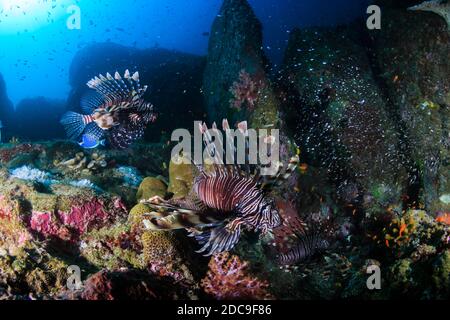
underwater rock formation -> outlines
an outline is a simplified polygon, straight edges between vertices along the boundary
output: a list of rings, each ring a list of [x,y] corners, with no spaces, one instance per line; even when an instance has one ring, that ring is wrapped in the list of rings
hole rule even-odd
[[[59,123],[61,117],[65,110],[65,101],[52,100],[42,97],[35,97],[37,98],[24,99],[17,104],[12,123],[13,127],[11,131],[14,136],[26,141],[32,141],[60,139],[65,137],[64,131]]]
[[[291,35],[284,62],[283,76],[287,91],[291,96],[286,103],[287,123],[302,151],[303,161],[328,172],[328,176],[337,183],[343,199],[348,203],[361,201],[365,195],[375,202],[369,206],[380,205],[384,207],[401,204],[400,197],[406,186],[406,175],[401,163],[400,142],[396,127],[389,115],[383,95],[376,82],[365,47],[349,26],[335,29],[317,28],[294,30]]]
[[[194,120],[201,120],[204,116],[203,102],[201,94],[201,76],[204,69],[205,59],[202,57],[180,52],[157,48],[141,50],[112,43],[90,44],[78,52],[72,62],[70,69],[70,84],[72,88],[68,101],[68,107],[72,110],[80,112],[80,100],[82,96],[88,89],[86,82],[93,77],[99,74],[105,74],[117,71],[121,73],[128,69],[132,72],[139,70],[141,82],[150,86],[144,98],[153,104],[158,115],[158,121],[150,126],[146,132],[145,139],[152,142],[159,141],[163,132],[169,133],[178,128],[191,128]]]
[[[418,171],[418,183],[421,189],[420,203],[432,212],[449,212],[450,204],[440,200],[450,193],[450,168],[449,164],[450,152],[449,124],[450,112],[450,88],[449,84],[450,64],[448,59],[450,50],[450,34],[445,23],[439,16],[432,13],[393,8],[387,6],[382,8],[384,23],[382,32],[371,33],[377,66],[381,80],[386,89],[394,116],[399,120],[404,128],[412,164]]]
[[[5,81],[0,73],[0,116],[1,126],[0,130],[1,136],[0,142],[4,142],[9,141],[10,136],[10,132],[12,128],[12,119],[14,111],[14,107],[12,103],[9,99],[7,95]]]
[[[262,26],[247,1],[243,0],[225,0],[213,24],[210,37],[206,68],[203,81],[203,88],[209,120],[218,122],[227,117],[232,123],[249,118],[253,127],[260,128],[266,126],[272,128],[279,128],[279,121],[278,117],[279,103],[274,93],[267,75],[268,61],[262,49]],[[248,92],[238,92],[244,89]]]
[[[423,3],[413,6],[407,9],[414,11],[419,11],[432,12],[440,16],[446,21],[448,28],[450,32],[450,4],[448,1],[440,0],[427,0],[429,1],[424,1]]]
[[[86,280],[82,289],[75,292],[67,291],[57,296],[58,299],[80,300],[165,300],[188,299],[189,295],[186,289],[173,283],[168,279],[155,276],[142,271],[123,268],[120,270],[111,271],[107,270],[102,270],[92,275]]]

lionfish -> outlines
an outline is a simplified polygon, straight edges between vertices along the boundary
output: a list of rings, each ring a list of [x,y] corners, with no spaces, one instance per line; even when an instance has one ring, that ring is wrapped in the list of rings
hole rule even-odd
[[[283,266],[292,265],[302,262],[322,251],[328,249],[330,245],[327,236],[328,230],[325,230],[326,226],[316,226],[317,222],[313,223],[307,223],[300,218],[292,203],[286,200],[276,199],[276,203],[283,221],[282,225],[273,230],[275,248],[278,252],[278,263]]]
[[[155,209],[164,211],[147,213],[148,219],[144,220],[145,227],[152,230],[169,229],[185,229],[190,231],[190,236],[194,237],[202,247],[196,252],[208,255],[231,250],[239,241],[242,231],[246,229],[264,234],[281,225],[281,218],[273,199],[270,194],[274,187],[280,184],[288,178],[298,165],[300,159],[296,156],[291,158],[286,169],[279,162],[276,173],[269,176],[261,174],[262,165],[252,168],[247,164],[242,166],[220,164],[216,161],[210,166],[195,164],[198,169],[199,173],[195,180],[190,194],[186,198],[166,200],[156,197],[142,202]],[[200,127],[208,153],[217,161],[215,151],[211,146],[212,138],[204,122]],[[238,127],[240,134],[247,136],[247,122],[240,122]],[[222,126],[225,131],[230,128],[227,120],[223,120]],[[229,143],[228,147],[235,152],[234,146]],[[217,130],[217,126],[213,123],[213,129]],[[265,142],[269,144],[274,142]]]
[[[104,76],[101,74],[87,82],[87,86],[96,91],[91,91],[84,96],[81,100],[81,107],[84,114],[80,114],[75,112],[68,112],[61,118],[61,124],[65,127],[67,134],[70,139],[77,140],[81,137],[96,141],[106,139],[113,148],[124,149],[143,136],[146,126],[157,119],[152,104],[144,101],[143,97],[148,87],[146,86],[141,87],[139,79],[139,73],[130,74],[129,70],[126,70],[123,77],[116,71],[114,77],[108,73]]]

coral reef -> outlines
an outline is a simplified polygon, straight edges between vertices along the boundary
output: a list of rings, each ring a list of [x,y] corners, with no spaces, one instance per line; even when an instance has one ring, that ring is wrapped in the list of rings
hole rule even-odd
[[[411,161],[412,171],[416,172],[411,179],[415,179],[419,195],[418,205],[422,204],[431,213],[439,211],[450,211],[450,206],[439,200],[442,195],[450,194],[449,165],[448,160],[450,151],[448,134],[450,95],[450,89],[448,81],[448,75],[450,71],[450,64],[447,58],[450,46],[450,34],[444,21],[437,15],[425,12],[412,12],[387,5],[383,7],[385,25],[383,32],[370,34],[376,59],[375,64],[391,105],[393,116],[404,128],[404,144],[407,148],[406,152]]]
[[[237,0],[225,0],[213,24],[209,44],[206,69],[204,75],[203,84],[208,120],[219,122],[224,118],[230,119],[231,123],[250,117],[252,127],[259,128],[267,127],[278,128],[280,105],[271,86],[269,78],[266,73],[267,59],[262,49],[262,26],[247,1]],[[246,102],[253,111],[249,116],[247,110],[238,111],[234,104],[229,101]],[[244,69],[246,73],[240,73]]]
[[[202,280],[201,285],[205,292],[210,295],[219,300],[252,299],[269,299],[272,297],[268,290],[269,286],[268,282],[259,280],[248,273],[248,263],[240,261],[239,257],[225,252],[213,256],[209,264],[209,270],[205,278]]]
[[[288,92],[299,97],[302,101],[288,101],[285,106],[288,119],[288,126],[295,134],[303,156],[308,165],[327,170],[329,178],[337,184],[337,189],[343,189],[351,185],[354,189],[352,198],[345,197],[341,200],[353,202],[370,195],[373,203],[366,203],[370,210],[389,205],[400,205],[401,195],[406,189],[406,175],[399,146],[400,142],[396,127],[391,120],[382,92],[379,88],[364,46],[355,35],[356,26],[338,28],[314,28],[299,30],[294,30],[291,34],[284,62],[284,78]]]
[[[187,195],[190,191],[192,187],[194,180],[194,168],[190,163],[183,160],[182,155],[180,159],[171,159],[169,166],[169,185],[167,191],[173,193],[174,198],[181,198]]]
[[[136,196],[138,201],[142,200],[149,199],[154,196],[159,196],[163,198],[164,198],[167,192],[167,186],[164,182],[157,178],[150,177],[146,177],[141,183],[138,189],[137,196]]]
[[[77,171],[81,173],[88,174],[95,172],[107,167],[108,164],[106,160],[106,156],[102,154],[97,153],[93,153],[90,157],[82,152],[78,152],[74,158],[70,159],[60,162],[55,162],[55,166],[62,167],[69,171]]]
[[[235,81],[229,91],[233,94],[233,98],[230,101],[230,105],[234,108],[239,110],[243,107],[247,107],[249,110],[253,110],[257,101],[259,98],[260,89],[258,83],[255,82],[247,72],[244,69],[239,72],[239,81]]]
[[[161,111],[160,121],[146,131],[146,139],[125,150],[83,150],[77,143],[66,141],[19,142],[60,137],[58,124],[47,130],[63,110],[63,103],[40,98],[23,100],[15,114],[7,97],[4,81],[0,76],[0,117],[3,142],[0,146],[0,299],[81,299],[85,300],[216,299],[450,299],[450,269],[449,110],[448,57],[450,36],[445,21],[438,16],[449,3],[429,1],[407,10],[413,1],[377,0],[383,11],[383,30],[370,31],[360,25],[292,30],[281,71],[273,71],[264,54],[261,24],[246,0],[224,0],[212,27],[205,69],[205,58],[157,48],[141,50],[111,43],[91,44],[77,53],[70,69],[71,92],[67,104],[75,107],[86,90],[86,79],[110,69],[140,68],[143,81],[153,87],[151,100]],[[197,171],[192,164],[178,164],[171,157],[170,130],[177,128],[192,128],[192,121],[205,118],[220,121],[227,116],[233,122],[247,120],[252,128],[280,128],[280,161],[285,162],[295,152],[302,164],[284,186],[275,188],[273,202],[282,219],[282,225],[264,235],[245,233],[231,250],[207,258],[198,253],[198,242],[188,236],[198,233],[185,218],[186,230],[162,231],[146,230],[143,221],[153,215],[167,214],[141,202],[156,197],[167,200],[168,209],[175,211],[168,199],[189,203]],[[382,289],[368,290],[367,282],[371,268],[380,268]],[[81,287],[69,290],[67,283],[71,274],[69,266],[79,266],[81,274]],[[182,219],[192,214],[190,208],[172,215]],[[45,112],[37,116],[37,105],[44,106]]]

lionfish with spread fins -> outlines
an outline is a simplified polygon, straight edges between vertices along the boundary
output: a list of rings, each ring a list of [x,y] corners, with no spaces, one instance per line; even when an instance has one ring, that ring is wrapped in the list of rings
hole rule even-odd
[[[211,146],[212,138],[205,123],[200,126],[208,154],[215,160],[211,166],[206,166],[195,164],[200,174],[195,179],[191,193],[186,198],[166,200],[156,197],[142,201],[153,209],[161,211],[146,213],[148,219],[144,220],[145,227],[152,230],[171,229],[185,229],[191,232],[190,236],[194,237],[202,247],[198,252],[208,255],[230,250],[237,244],[244,229],[266,233],[281,225],[281,218],[273,199],[270,194],[271,190],[288,178],[298,165],[299,160],[298,156],[291,158],[285,171],[279,162],[276,173],[269,176],[261,174],[262,165],[251,168],[249,164],[243,165],[231,165],[219,164],[215,150]],[[238,126],[238,133],[247,136],[247,122],[240,122]],[[225,119],[221,125],[225,131],[230,128],[228,123]],[[231,143],[226,146],[235,152],[237,151]],[[273,143],[273,139],[265,139],[267,144]],[[217,130],[217,126],[213,123],[213,129]]]
[[[61,124],[65,127],[68,137],[74,140],[79,140],[82,136],[83,140],[96,141],[107,140],[110,146],[114,148],[123,149],[127,148],[136,140],[140,138],[144,135],[144,131],[148,124],[155,121],[156,117],[152,104],[144,101],[143,97],[148,87],[146,86],[141,87],[139,79],[139,73],[130,74],[129,70],[126,70],[123,77],[116,71],[114,77],[108,73],[104,76],[101,74],[87,82],[87,86],[96,91],[91,91],[84,96],[81,100],[81,107],[84,114],[72,112],[68,112],[61,118]]]

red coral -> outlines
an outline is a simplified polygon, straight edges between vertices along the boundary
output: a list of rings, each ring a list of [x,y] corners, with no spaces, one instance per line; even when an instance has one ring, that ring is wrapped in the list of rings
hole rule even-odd
[[[242,69],[239,74],[239,81],[234,82],[230,90],[234,97],[230,101],[231,107],[235,108],[239,110],[245,103],[249,110],[253,110],[257,101],[259,97],[260,90],[264,87],[261,81],[257,82],[253,80],[249,73]]]
[[[9,162],[10,161],[18,155],[23,154],[35,152],[41,152],[43,149],[41,145],[23,144],[19,145],[18,145],[11,148],[3,149],[0,150],[0,162],[5,163]]]
[[[248,263],[240,260],[238,256],[231,256],[227,251],[213,256],[209,263],[209,270],[205,278],[201,280],[201,285],[205,291],[207,293],[219,300],[248,299],[270,299],[272,298],[271,294],[267,291],[269,285],[267,281],[263,281],[248,274]]]
[[[81,295],[81,299],[86,300],[152,300],[161,298],[161,285],[159,284],[147,274],[136,271],[129,270],[108,272],[110,271],[103,270],[89,277],[86,281]]]

